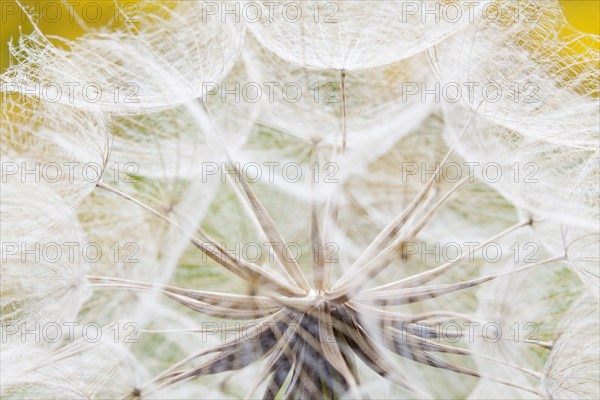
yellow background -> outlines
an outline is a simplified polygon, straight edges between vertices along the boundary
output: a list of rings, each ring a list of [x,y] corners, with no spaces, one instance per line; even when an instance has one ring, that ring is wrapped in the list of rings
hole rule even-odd
[[[23,18],[23,13],[19,10],[15,0],[0,0],[1,5],[0,32],[0,71],[4,70],[9,64],[8,41],[20,37],[19,26],[23,33],[30,33],[33,28],[31,23]],[[588,33],[600,34],[600,0],[564,0],[560,2],[567,18],[575,28]],[[83,29],[70,19],[68,9],[63,8],[61,18],[53,14],[46,20],[39,22],[39,28],[46,34],[72,38],[83,33]],[[91,19],[96,19],[95,11],[100,10],[98,23],[87,23],[92,26],[96,25],[101,26],[114,19],[114,15],[118,8],[112,0],[77,0],[78,5],[71,7],[73,11],[81,15],[86,10]],[[49,14],[56,11],[56,7],[48,3],[59,4],[61,0],[43,0],[27,1],[20,1],[24,6],[33,7],[34,11],[45,11]],[[116,2],[121,6],[123,11],[127,14],[128,7],[140,0],[120,0]]]

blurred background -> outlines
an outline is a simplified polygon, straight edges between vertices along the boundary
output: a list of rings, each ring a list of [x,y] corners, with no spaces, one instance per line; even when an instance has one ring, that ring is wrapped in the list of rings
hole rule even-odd
[[[38,26],[43,33],[71,39],[84,33],[84,29],[77,21],[78,19],[85,20],[88,26],[104,26],[108,23],[121,24],[129,16],[134,17],[137,0],[79,0],[75,1],[63,0],[39,0],[31,1],[23,0],[19,3],[33,14],[40,16]],[[8,41],[17,39],[21,33],[26,34],[33,30],[33,24],[20,9],[16,0],[0,0],[1,5],[0,32],[0,71],[4,71],[9,65]],[[586,33],[600,34],[600,0],[560,0],[566,17],[575,28]]]

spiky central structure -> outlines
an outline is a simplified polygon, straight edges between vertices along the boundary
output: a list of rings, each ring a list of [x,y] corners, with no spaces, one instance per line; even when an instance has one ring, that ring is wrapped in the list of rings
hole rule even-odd
[[[393,357],[399,356],[418,363],[464,375],[487,379],[536,394],[535,389],[512,383],[445,360],[439,355],[448,354],[468,357],[481,356],[469,350],[440,342],[441,332],[435,321],[470,321],[469,317],[456,313],[440,311],[409,315],[390,310],[384,307],[414,304],[477,286],[500,277],[564,259],[563,255],[501,273],[455,283],[435,284],[429,283],[462,263],[479,248],[510,233],[532,225],[534,220],[528,218],[511,226],[470,251],[434,268],[374,287],[368,284],[394,261],[405,258],[406,243],[414,239],[452,195],[466,185],[466,181],[459,182],[434,201],[439,192],[433,188],[442,168],[451,155],[450,151],[435,172],[408,206],[375,237],[359,257],[332,283],[332,272],[336,266],[322,257],[324,239],[321,233],[317,207],[312,206],[311,233],[313,257],[312,274],[314,285],[309,284],[304,272],[293,258],[285,253],[285,245],[274,249],[279,270],[275,270],[232,257],[205,232],[198,229],[199,237],[191,238],[191,243],[214,261],[260,289],[260,294],[246,295],[211,292],[167,286],[159,289],[164,295],[191,309],[209,316],[234,320],[260,320],[246,334],[196,353],[174,365],[153,379],[146,387],[136,388],[138,397],[151,394],[155,390],[200,376],[236,370],[266,359],[266,366],[254,389],[267,382],[263,398],[275,398],[283,391],[286,398],[297,399],[341,398],[348,395],[354,398],[361,398],[358,360],[379,375],[419,397],[427,397],[399,369]],[[251,187],[236,169],[236,175],[265,237],[274,242],[285,243],[275,223]],[[107,277],[91,277],[93,284],[140,290],[155,290],[154,285]],[[134,202],[171,224],[175,222],[141,202],[107,185],[98,184],[103,188]],[[539,379],[538,374],[515,365],[513,367]],[[459,339],[462,334],[458,333],[452,338]],[[508,363],[491,359],[503,365]]]

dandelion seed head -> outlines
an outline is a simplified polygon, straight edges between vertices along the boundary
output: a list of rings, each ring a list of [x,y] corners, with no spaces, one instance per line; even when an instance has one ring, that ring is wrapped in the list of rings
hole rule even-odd
[[[81,86],[92,82],[95,92],[89,95],[96,101],[90,102],[83,91],[75,91],[72,104],[85,109],[101,107],[104,111],[119,114],[144,113],[150,110],[167,109],[184,103],[201,96],[206,83],[220,82],[234,65],[243,45],[245,27],[233,21],[222,23],[218,15],[208,15],[202,1],[170,1],[159,5],[155,2],[142,2],[136,5],[136,18],[139,22],[137,27],[128,25],[111,29],[95,29],[74,40],[65,40],[61,47],[48,44],[47,39],[36,32],[28,36],[21,36],[17,45],[11,48],[11,53],[17,63],[3,75],[3,80],[20,88],[41,89],[35,82],[77,83]],[[59,101],[68,101],[64,96],[60,96]]]
[[[545,377],[543,383],[545,395],[552,399],[560,398],[571,399],[594,398],[599,395],[597,372],[600,364],[599,349],[599,327],[597,315],[598,300],[586,294],[578,302],[574,304],[570,311],[563,320],[557,332],[558,337],[546,364]]]
[[[29,181],[41,182],[48,185],[72,207],[76,207],[86,195],[91,192],[103,173],[110,149],[110,130],[106,117],[98,112],[83,112],[71,107],[38,99],[32,96],[12,94],[3,92],[8,101],[2,101],[2,156],[11,167],[3,168],[3,181],[11,180],[24,181],[29,170]]]
[[[407,58],[431,47],[461,29],[466,20],[462,18],[452,23],[431,18],[424,21],[418,12],[411,12],[410,8],[414,7],[419,11],[425,7],[434,8],[444,2],[428,1],[413,3],[406,1],[385,2],[361,1],[341,1],[333,3],[318,1],[310,4],[297,3],[298,10],[269,12],[269,2],[257,1],[258,5],[262,11],[258,23],[247,24],[249,29],[262,45],[292,63],[318,68],[355,70],[376,67]],[[460,2],[453,2],[460,8]]]

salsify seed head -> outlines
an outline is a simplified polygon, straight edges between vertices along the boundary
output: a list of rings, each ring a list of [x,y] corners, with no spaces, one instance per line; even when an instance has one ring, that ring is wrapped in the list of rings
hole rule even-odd
[[[597,36],[577,33],[563,17],[557,1],[479,2],[429,0],[423,1],[330,1],[274,2],[136,1],[136,21],[90,28],[73,40],[48,37],[38,28],[12,45],[13,65],[2,74],[1,300],[2,396],[8,399],[134,399],[263,398],[267,399],[418,398],[598,398],[599,181]],[[94,82],[94,102],[81,92],[51,100],[45,87],[80,86]],[[116,100],[114,88],[134,91]]]

